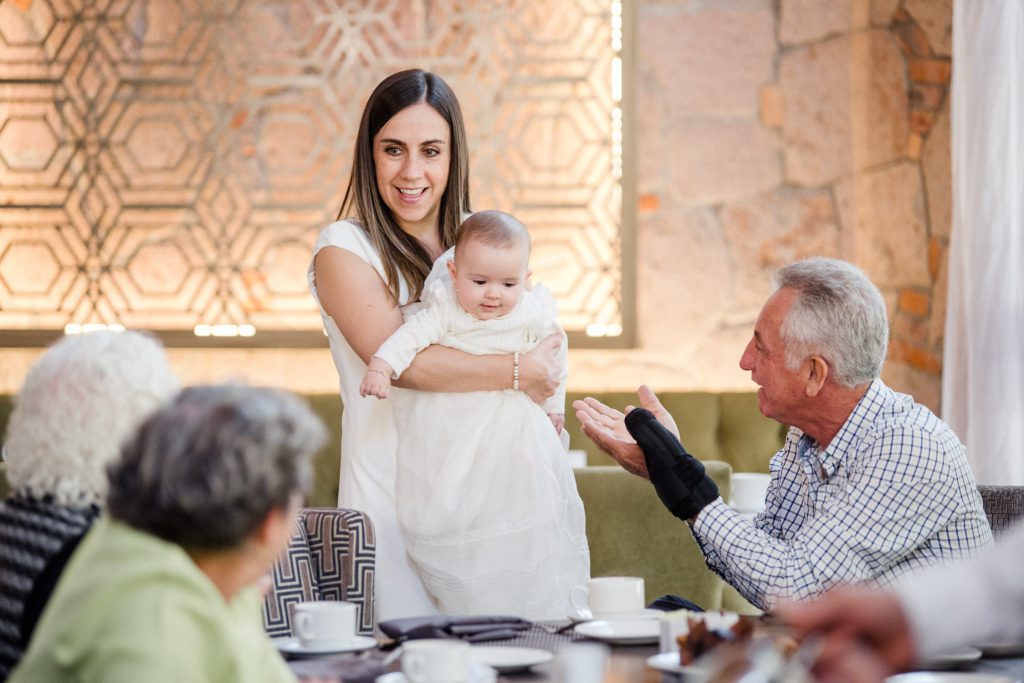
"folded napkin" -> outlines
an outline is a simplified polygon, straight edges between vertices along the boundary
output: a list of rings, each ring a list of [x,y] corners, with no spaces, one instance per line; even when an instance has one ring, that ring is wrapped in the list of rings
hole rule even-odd
[[[497,640],[513,638],[532,626],[532,622],[513,616],[437,616],[414,617],[389,620],[378,623],[382,632],[397,642],[414,639],[431,638],[457,638],[471,642]]]

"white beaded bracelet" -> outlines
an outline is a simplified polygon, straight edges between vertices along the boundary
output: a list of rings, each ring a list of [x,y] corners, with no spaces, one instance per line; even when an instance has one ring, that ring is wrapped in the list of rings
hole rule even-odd
[[[512,387],[514,391],[519,391],[519,352],[514,352],[513,355],[513,387]]]

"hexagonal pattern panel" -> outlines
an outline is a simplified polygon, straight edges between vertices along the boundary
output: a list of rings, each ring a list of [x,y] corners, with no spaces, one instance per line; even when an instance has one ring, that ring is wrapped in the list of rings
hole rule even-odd
[[[417,65],[443,75],[459,96],[469,130],[473,208],[500,208],[518,215],[534,233],[534,276],[556,292],[567,329],[621,325],[623,317],[623,234],[620,181],[613,175],[616,159],[612,78],[613,0],[461,0],[458,4],[420,0],[124,0],[84,5],[74,0],[0,1],[0,329],[60,329],[66,323],[115,322],[158,330],[187,330],[200,323],[254,324],[259,329],[319,333],[320,321],[304,283],[309,251],[319,229],[334,218],[347,181],[361,108],[374,85],[391,72]]]

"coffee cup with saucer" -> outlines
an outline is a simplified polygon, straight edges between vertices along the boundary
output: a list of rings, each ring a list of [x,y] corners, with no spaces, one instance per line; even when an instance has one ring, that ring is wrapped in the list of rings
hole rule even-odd
[[[278,650],[286,654],[299,655],[314,655],[365,650],[377,646],[376,639],[356,635],[357,606],[353,603],[340,601],[314,601],[295,603],[292,607],[292,630],[296,637],[289,638],[278,638],[273,641]]]
[[[600,620],[647,619],[654,619],[660,614],[657,610],[645,609],[644,604],[645,594],[644,579],[640,577],[613,576],[592,578],[586,584],[573,587],[570,592],[570,602],[578,614],[586,614],[592,619]],[[570,616],[573,621],[583,621],[583,619],[574,619]]]

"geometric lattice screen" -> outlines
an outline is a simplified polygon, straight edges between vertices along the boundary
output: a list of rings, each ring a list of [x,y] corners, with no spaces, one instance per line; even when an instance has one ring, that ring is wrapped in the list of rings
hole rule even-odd
[[[439,73],[452,85],[464,109],[470,142],[472,207],[505,209],[523,219],[535,239],[534,276],[554,290],[574,344],[623,344],[632,329],[631,230],[623,217],[623,97],[619,83],[624,46],[622,3],[618,0],[458,0],[8,0],[0,2],[0,335],[7,344],[61,333],[68,324],[114,324],[154,330],[171,343],[190,343],[197,325],[224,325],[257,330],[250,343],[323,343],[319,317],[306,288],[305,273],[315,234],[337,214],[350,168],[352,146],[362,106],[374,85],[391,72],[416,65]]]

